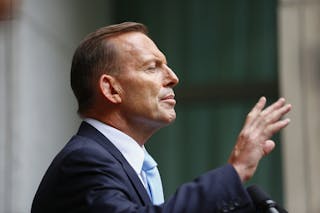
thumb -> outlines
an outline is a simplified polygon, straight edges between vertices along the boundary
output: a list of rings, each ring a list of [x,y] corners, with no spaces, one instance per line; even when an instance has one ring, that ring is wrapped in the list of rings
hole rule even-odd
[[[271,140],[267,140],[262,144],[264,155],[264,156],[268,155],[274,148],[275,146],[275,142]]]

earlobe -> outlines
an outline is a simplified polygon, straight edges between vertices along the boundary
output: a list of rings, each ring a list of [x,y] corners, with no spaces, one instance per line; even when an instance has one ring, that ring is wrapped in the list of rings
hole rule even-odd
[[[100,77],[99,86],[100,84],[100,90],[103,96],[107,99],[112,103],[116,104],[121,103],[121,97],[120,95],[118,86],[116,81],[113,76],[107,75],[105,74]]]

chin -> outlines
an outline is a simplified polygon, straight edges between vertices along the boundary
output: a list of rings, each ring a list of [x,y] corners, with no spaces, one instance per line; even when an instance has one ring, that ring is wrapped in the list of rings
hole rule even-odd
[[[169,110],[163,111],[159,114],[158,115],[158,119],[155,120],[157,120],[164,126],[166,126],[170,124],[175,121],[176,117],[176,113],[174,109]]]
[[[176,117],[176,113],[175,112],[169,116],[168,119],[167,123],[169,124],[175,121]]]

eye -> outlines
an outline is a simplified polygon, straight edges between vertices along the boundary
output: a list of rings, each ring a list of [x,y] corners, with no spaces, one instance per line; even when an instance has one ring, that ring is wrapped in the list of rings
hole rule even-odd
[[[159,67],[155,64],[153,64],[148,66],[147,66],[145,70],[145,71],[150,72],[156,72],[158,68]]]
[[[156,66],[154,65],[147,67],[147,70],[152,70],[156,69]]]

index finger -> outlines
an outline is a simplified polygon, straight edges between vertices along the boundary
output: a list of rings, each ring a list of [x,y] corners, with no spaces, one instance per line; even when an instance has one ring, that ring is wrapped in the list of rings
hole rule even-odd
[[[261,112],[265,106],[266,102],[266,99],[263,95],[256,104],[248,114],[247,117],[246,122],[252,122]]]

